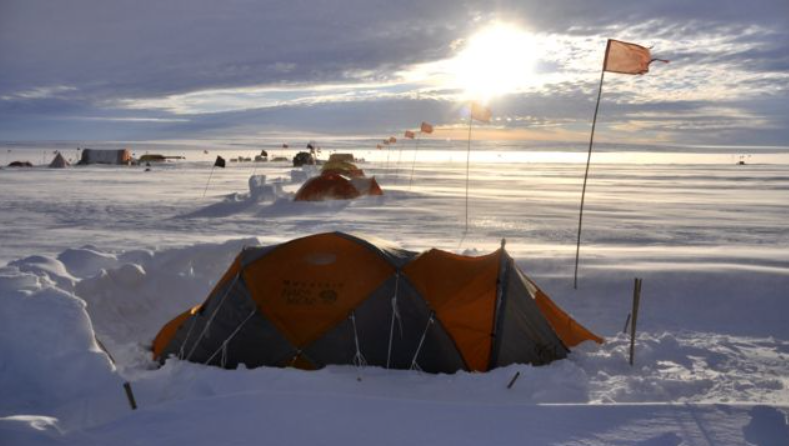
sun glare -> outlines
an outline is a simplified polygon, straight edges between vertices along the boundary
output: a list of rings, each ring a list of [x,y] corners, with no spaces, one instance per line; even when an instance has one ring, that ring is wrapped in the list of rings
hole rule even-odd
[[[453,62],[453,71],[459,86],[464,90],[469,99],[487,101],[494,97],[515,91],[527,85],[533,72],[533,66],[539,55],[539,49],[533,37],[528,33],[512,25],[498,23],[491,26],[472,36]]]

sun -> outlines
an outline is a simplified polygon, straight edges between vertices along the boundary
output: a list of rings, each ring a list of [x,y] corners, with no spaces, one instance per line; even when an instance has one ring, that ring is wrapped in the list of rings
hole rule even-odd
[[[527,32],[513,25],[501,23],[496,23],[486,28],[469,38],[462,50],[452,61],[452,72],[459,87],[463,89],[468,99],[486,102],[494,97],[513,92],[528,85],[535,63],[539,57],[539,48],[533,36]]]

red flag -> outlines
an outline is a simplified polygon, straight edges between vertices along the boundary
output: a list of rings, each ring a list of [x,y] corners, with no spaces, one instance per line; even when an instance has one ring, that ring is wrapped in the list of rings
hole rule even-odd
[[[471,115],[472,119],[483,122],[488,123],[490,122],[492,114],[491,110],[489,108],[475,102],[471,102]]]
[[[407,130],[406,129],[404,136],[405,138],[409,139],[413,139],[415,138],[415,134],[413,131]]]
[[[389,138],[389,142],[392,143],[396,143],[397,141],[397,139],[393,136]]]
[[[421,129],[420,129],[422,133],[430,134],[433,133],[433,126],[430,124],[426,122],[422,122],[421,127]]]
[[[649,49],[640,45],[609,39],[607,45],[603,71],[625,74],[638,75],[646,74],[649,70],[649,65],[654,61],[668,62],[667,60],[659,59],[653,59]]]

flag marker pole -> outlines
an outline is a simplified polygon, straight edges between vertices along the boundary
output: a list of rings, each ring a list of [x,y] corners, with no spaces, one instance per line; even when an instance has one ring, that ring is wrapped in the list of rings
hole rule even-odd
[[[468,206],[469,198],[469,174],[470,162],[471,140],[472,122],[473,118],[470,110],[469,121],[469,125],[467,147],[466,179],[465,204],[465,231],[463,232],[468,232],[468,213],[469,204]]]
[[[395,175],[395,184],[399,184],[399,166],[401,161],[402,155],[402,145],[398,147],[398,156],[396,164]]]
[[[208,187],[214,170],[216,166],[212,166],[206,186],[204,191],[203,198],[204,198],[207,192]]]
[[[608,53],[608,49],[610,46],[610,40],[606,50],[606,55],[604,59],[604,65],[602,70],[593,120],[591,132],[587,159],[583,184],[580,208],[579,211],[579,217],[577,239],[577,243],[574,278],[574,289],[578,289],[578,270],[580,254],[581,235],[582,229],[583,212],[585,200],[585,196],[592,152],[595,131],[596,123],[601,97],[604,80],[605,70],[605,60],[607,60]]]
[[[389,169],[389,164],[390,156],[389,145],[384,145],[384,149],[388,150],[387,151],[387,154],[385,168],[386,175],[390,180],[391,178],[391,173]]]
[[[417,158],[417,156],[419,145],[421,134],[421,130],[417,135],[415,143],[415,150],[413,159],[412,164],[412,169],[409,181],[409,192],[411,189],[412,184],[415,168],[415,162]]]

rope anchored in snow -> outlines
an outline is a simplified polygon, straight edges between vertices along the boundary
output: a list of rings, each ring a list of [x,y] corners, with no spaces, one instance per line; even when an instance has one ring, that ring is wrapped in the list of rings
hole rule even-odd
[[[359,368],[367,366],[366,360],[361,352],[356,323],[355,316],[355,312],[352,311],[349,316],[353,327],[354,337],[356,352],[353,358],[353,362],[356,367]]]
[[[410,370],[416,370],[421,371],[421,369],[417,363],[418,356],[424,343],[427,333],[429,329],[434,323],[434,317],[435,313],[431,310],[430,316],[428,320],[420,340],[411,363]]]
[[[257,309],[253,307],[252,311],[248,315],[236,328],[222,343],[218,349],[204,362],[204,365],[208,365],[221,350],[222,355],[220,361],[221,368],[225,368],[227,363],[227,346],[230,342],[250,319],[257,313]]]
[[[205,326],[196,340],[194,344],[186,358],[187,361],[189,361],[200,343],[203,337],[208,333],[209,329],[219,310],[225,301],[231,290],[235,285],[239,278],[241,273],[239,272],[234,278],[232,282],[222,297],[219,303],[209,318]]]
[[[391,300],[392,308],[392,316],[390,326],[386,367],[388,369],[390,368],[391,354],[392,350],[394,329],[395,324],[395,320],[397,320],[400,330],[401,339],[403,334],[402,323],[398,309],[397,304],[397,300],[399,284],[399,271],[396,275],[395,289],[394,294]]]

